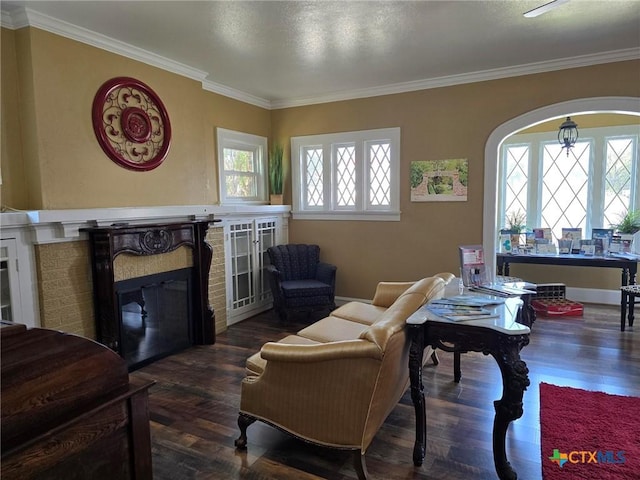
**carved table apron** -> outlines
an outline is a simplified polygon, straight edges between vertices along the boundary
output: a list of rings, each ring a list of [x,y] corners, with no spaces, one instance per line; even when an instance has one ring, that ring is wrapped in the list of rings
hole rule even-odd
[[[494,402],[495,413],[493,429],[493,451],[495,468],[500,479],[516,480],[517,476],[507,459],[505,447],[506,433],[510,422],[523,416],[523,393],[530,383],[526,364],[520,357],[520,350],[529,343],[529,328],[516,322],[523,301],[516,298],[507,298],[503,305],[495,307],[498,318],[459,322],[455,322],[436,316],[428,311],[425,305],[411,316],[407,321],[411,342],[409,364],[411,395],[416,415],[416,438],[413,454],[413,461],[416,466],[422,465],[426,450],[426,417],[422,371],[423,352],[427,345],[451,352],[463,352],[474,351],[493,356],[501,371],[503,386],[502,398]]]

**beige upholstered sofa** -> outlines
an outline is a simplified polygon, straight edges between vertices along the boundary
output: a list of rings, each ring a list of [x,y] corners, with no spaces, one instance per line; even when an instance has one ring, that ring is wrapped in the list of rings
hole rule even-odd
[[[256,420],[260,420],[306,441],[324,446],[353,451],[356,470],[360,479],[366,478],[364,455],[374,436],[406,390],[409,384],[408,370],[409,342],[405,323],[407,318],[430,299],[441,297],[445,286],[454,276],[447,273],[413,282],[383,282],[378,285],[372,303],[350,302],[334,310],[329,316],[278,342],[265,344],[260,351],[248,359],[246,364],[247,376],[242,380],[239,425],[242,434],[236,441],[236,447],[245,449],[247,442],[246,431],[248,426]],[[427,349],[425,359],[432,353]]]

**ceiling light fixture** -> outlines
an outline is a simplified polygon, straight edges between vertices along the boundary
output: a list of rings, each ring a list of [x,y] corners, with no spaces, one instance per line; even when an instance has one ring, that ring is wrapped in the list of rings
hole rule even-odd
[[[523,14],[525,18],[534,18],[543,14],[559,6],[568,2],[570,0],[553,0],[553,1],[528,11]]]
[[[578,139],[579,135],[576,123],[572,121],[570,117],[566,117],[566,121],[565,121],[560,125],[558,135],[558,140],[562,148],[567,148],[567,158],[569,155],[569,151],[575,144]]]

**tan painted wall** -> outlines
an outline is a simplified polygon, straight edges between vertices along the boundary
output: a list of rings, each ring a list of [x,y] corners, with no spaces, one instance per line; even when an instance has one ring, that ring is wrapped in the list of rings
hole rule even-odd
[[[337,290],[340,296],[371,298],[377,282],[381,280],[409,280],[442,271],[458,272],[457,245],[482,243],[482,221],[485,144],[492,131],[508,120],[543,106],[579,98],[607,96],[640,96],[640,61],[629,61],[464,85],[386,96],[277,110],[272,113],[274,139],[288,139],[292,136],[401,126],[401,204],[402,218],[400,222],[293,221],[288,225],[290,242],[311,242],[320,244],[323,259],[338,265]],[[409,168],[411,161],[466,158],[469,162],[469,193],[467,202],[435,203],[410,203]],[[563,276],[572,286],[614,288],[619,284],[619,273],[596,270],[590,275],[578,275],[573,271]],[[290,179],[288,177],[285,202],[291,199]],[[523,266],[513,270],[528,276]],[[555,274],[549,269],[548,281],[554,281]],[[536,280],[541,281],[546,274],[542,272]]]
[[[209,204],[218,203],[215,145],[215,126],[230,128],[268,137],[270,133],[270,114],[267,110],[205,91],[200,82],[34,28],[25,28],[14,33],[17,55],[18,86],[21,93],[19,107],[27,133],[22,143],[23,161],[29,166],[24,174],[28,192],[27,206],[14,190],[7,191],[3,203],[16,208],[50,209],[138,206]],[[168,156],[158,168],[148,172],[134,172],[120,167],[107,157],[97,143],[91,123],[91,106],[96,92],[104,82],[116,76],[128,76],[140,80],[150,86],[162,100],[168,112],[172,127],[172,141]],[[11,165],[20,163],[20,148],[12,151]],[[2,65],[4,71],[5,59],[3,54]],[[6,68],[16,70],[9,63]]]
[[[49,209],[214,203],[218,201],[215,155],[215,126],[219,126],[274,138],[288,147],[290,136],[399,126],[402,130],[401,151],[401,222],[290,221],[289,228],[290,241],[320,243],[323,258],[338,265],[338,296],[371,298],[378,280],[407,280],[445,270],[458,272],[457,245],[481,242],[484,162],[484,147],[490,133],[505,121],[542,106],[572,99],[601,96],[640,96],[640,61],[629,61],[486,82],[326,104],[269,111],[202,90],[198,82],[34,28],[27,28],[8,34],[15,43],[15,60],[4,52],[8,49],[3,31],[2,79],[16,75],[20,103],[10,102],[3,83],[3,138],[21,128],[21,144],[9,146],[9,167],[5,167],[3,140],[3,171],[11,171],[12,186],[3,185],[3,204],[20,208]],[[169,111],[174,133],[170,154],[161,166],[150,172],[131,172],[118,166],[106,157],[96,142],[91,126],[90,111],[94,94],[103,82],[115,76],[131,76],[144,81],[158,93]],[[469,201],[462,203],[411,203],[409,199],[409,165],[412,160],[463,158],[469,159]],[[574,286],[592,286],[604,273],[597,270],[593,275],[570,276]],[[284,200],[290,202],[291,180],[288,171]],[[599,287],[616,288],[618,275],[615,280],[596,283]],[[20,187],[26,185],[26,204]],[[4,111],[17,113],[6,117]]]
[[[15,32],[2,28],[0,36],[2,65],[0,70],[1,74],[0,83],[0,101],[1,107],[0,126],[1,138],[0,167],[2,178],[2,184],[0,188],[0,205],[11,204],[14,208],[21,209],[28,207],[26,180],[23,160],[21,136],[21,123],[19,117],[18,77],[15,36]]]

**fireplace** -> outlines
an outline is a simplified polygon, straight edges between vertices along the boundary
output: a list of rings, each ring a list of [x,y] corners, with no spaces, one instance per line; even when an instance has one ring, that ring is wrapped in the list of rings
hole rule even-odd
[[[189,299],[192,293],[190,268],[183,269],[124,280],[115,284],[120,319],[121,337],[120,352],[131,369],[136,368],[193,345],[192,311]]]
[[[127,362],[129,369],[133,370],[172,353],[196,344],[213,344],[215,340],[214,315],[207,298],[208,286],[208,275],[212,257],[212,250],[205,240],[209,221],[146,225],[121,225],[85,229],[89,234],[91,244],[94,290],[94,300],[97,340],[120,354]],[[152,256],[171,255],[185,251],[189,252],[188,266],[173,267],[149,274],[131,274],[125,278],[121,278],[115,259],[121,255],[132,255],[145,264],[154,262]]]

